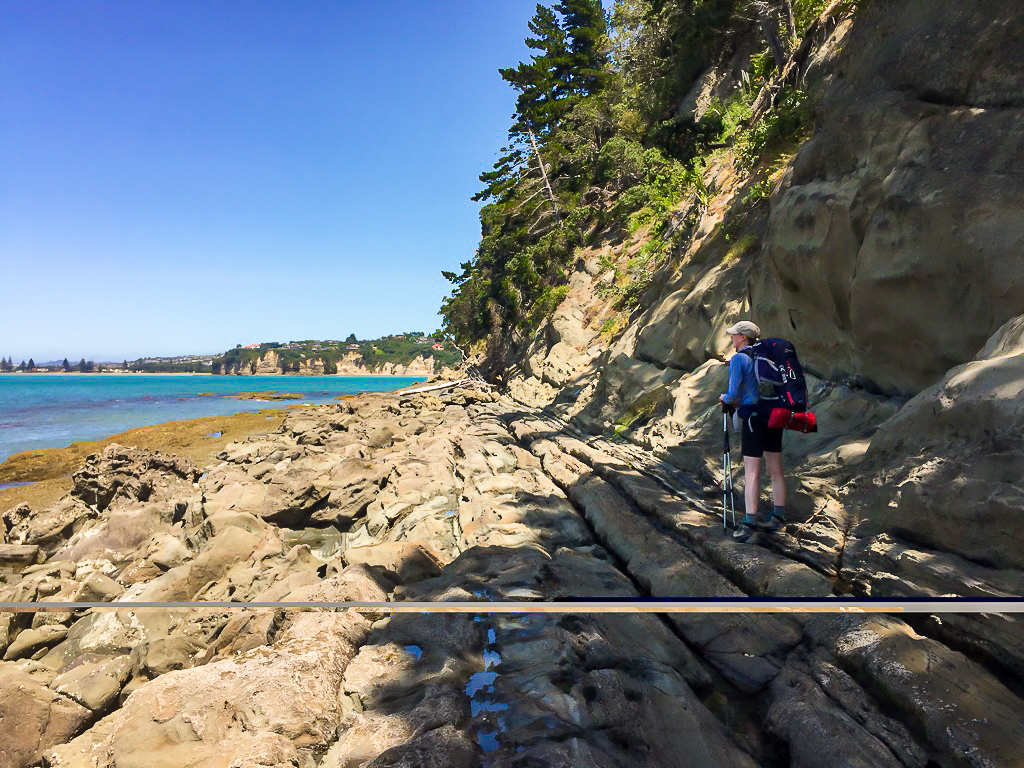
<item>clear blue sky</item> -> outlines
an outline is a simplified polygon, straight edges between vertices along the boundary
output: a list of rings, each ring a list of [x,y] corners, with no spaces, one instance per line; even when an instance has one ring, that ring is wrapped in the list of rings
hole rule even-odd
[[[3,0],[0,14],[0,355],[20,359],[97,359],[218,352],[240,343],[378,335],[439,327],[438,307],[451,286],[439,275],[473,256],[479,236],[478,205],[469,201],[502,145],[514,106],[514,94],[496,72],[530,55],[523,43],[535,0],[402,0],[386,3],[309,0]]]

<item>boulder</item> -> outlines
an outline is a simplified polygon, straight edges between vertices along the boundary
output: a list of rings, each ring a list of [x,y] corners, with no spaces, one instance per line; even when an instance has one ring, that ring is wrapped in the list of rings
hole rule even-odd
[[[0,570],[20,571],[27,566],[35,564],[40,556],[40,548],[36,545],[1,544],[0,549]]]
[[[174,670],[186,669],[194,665],[206,646],[203,642],[193,637],[179,635],[167,637],[158,637],[135,646],[130,655],[131,662],[130,667],[135,677],[155,677]]]
[[[115,600],[125,591],[123,586],[109,577],[99,572],[93,572],[84,578],[71,596],[71,600],[75,602],[107,602]]]
[[[97,512],[80,500],[67,495],[50,509],[34,512],[25,505],[21,509],[22,513],[27,509],[27,514],[20,513],[15,517],[8,518],[14,523],[9,532],[8,540],[13,543],[37,545],[47,553],[51,553],[90,520],[96,517]]]
[[[342,558],[347,565],[365,564],[382,566],[397,574],[402,583],[407,583],[435,577],[441,573],[441,565],[445,559],[429,543],[423,542],[401,541],[403,542],[390,542],[350,548],[344,551]]]
[[[67,627],[57,624],[55,625],[45,625],[35,629],[27,629],[21,632],[10,642],[4,654],[4,660],[13,660],[33,655],[43,649],[55,645],[64,639],[68,631]]]
[[[134,586],[124,599],[134,601],[189,601],[203,588],[220,580],[228,570],[247,561],[262,540],[242,528],[227,525],[223,530],[211,539],[204,550],[189,562],[171,569],[152,581]]]
[[[50,685],[52,689],[76,701],[95,713],[102,713],[115,702],[132,669],[131,661],[127,655],[121,655],[90,663],[80,664],[57,676]]]
[[[2,516],[2,522],[4,526],[4,533],[10,537],[11,531],[32,516],[33,513],[29,503],[22,502],[4,512]]]
[[[12,664],[0,664],[0,724],[0,764],[12,768],[29,768],[38,764],[44,753],[56,745],[70,740],[84,727],[91,717],[91,711],[66,697],[52,691]]]

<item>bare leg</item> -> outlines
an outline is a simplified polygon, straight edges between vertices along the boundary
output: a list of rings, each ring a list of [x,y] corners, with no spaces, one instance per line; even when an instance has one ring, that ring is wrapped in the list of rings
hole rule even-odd
[[[760,494],[761,464],[761,458],[744,456],[744,480],[745,520],[756,521],[758,514],[758,506]]]
[[[770,452],[766,451],[764,454],[765,464],[771,479],[773,500],[775,506],[780,507],[785,507],[787,502],[787,491],[783,466],[782,454],[778,452]]]

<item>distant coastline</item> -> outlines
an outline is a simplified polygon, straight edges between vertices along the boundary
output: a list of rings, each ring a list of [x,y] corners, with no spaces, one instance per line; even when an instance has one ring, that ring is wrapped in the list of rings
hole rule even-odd
[[[314,378],[320,376],[334,378],[427,378],[424,374],[366,373],[309,374],[302,373],[246,374],[215,374],[207,372],[163,372],[117,371],[86,372],[76,371],[40,371],[19,371],[1,372],[0,376],[66,376],[70,377],[121,376],[141,377],[156,376],[200,376],[220,378],[234,377],[241,378],[268,378],[273,377],[304,378]]]
[[[17,371],[1,372],[0,376],[73,376],[77,377],[114,376],[211,376],[214,374],[204,372],[170,372],[162,373],[158,372],[110,371],[91,372],[71,371],[40,371]]]

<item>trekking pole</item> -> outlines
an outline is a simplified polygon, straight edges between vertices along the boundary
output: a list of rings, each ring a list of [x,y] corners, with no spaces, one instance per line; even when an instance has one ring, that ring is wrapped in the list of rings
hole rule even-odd
[[[731,513],[733,529],[736,525],[734,495],[731,459],[731,452],[728,427],[729,416],[731,409],[723,402],[723,463],[724,467],[723,490],[723,530],[727,529],[726,514],[728,509]]]

